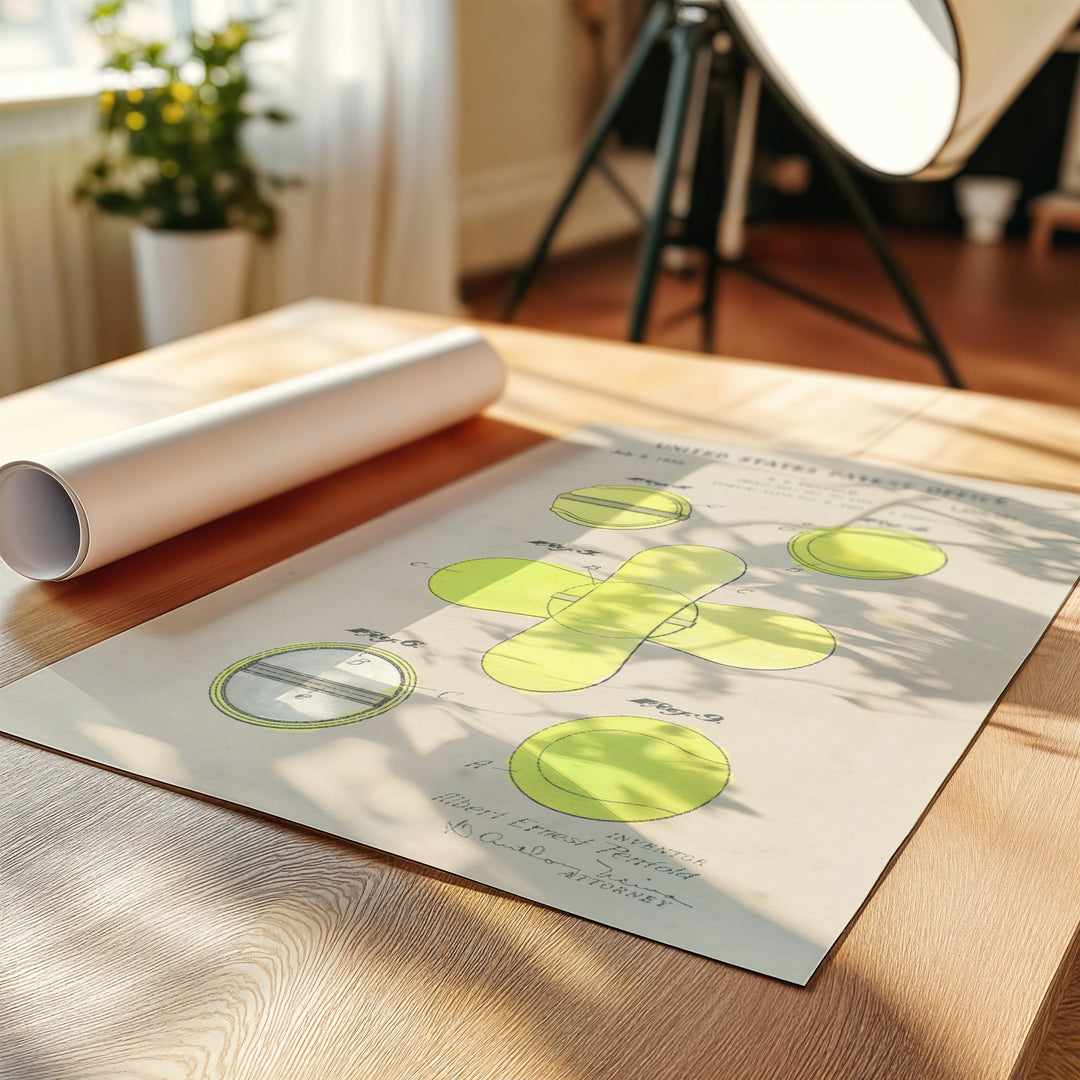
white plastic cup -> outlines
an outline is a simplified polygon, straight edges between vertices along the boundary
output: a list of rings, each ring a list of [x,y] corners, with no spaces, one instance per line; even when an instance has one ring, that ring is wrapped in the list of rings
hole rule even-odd
[[[1012,215],[1021,190],[1021,182],[1013,178],[996,176],[963,176],[954,181],[954,190],[959,211],[964,220],[966,237],[973,242],[985,244],[999,243],[1003,237],[1006,224]]]

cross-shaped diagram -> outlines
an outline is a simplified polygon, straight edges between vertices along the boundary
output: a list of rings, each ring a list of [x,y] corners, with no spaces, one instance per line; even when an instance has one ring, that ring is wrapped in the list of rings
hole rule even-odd
[[[584,689],[612,677],[645,642],[671,648],[709,662],[737,668],[775,670],[804,667],[826,658],[836,648],[832,632],[812,620],[780,611],[707,602],[701,598],[744,574],[746,564],[732,552],[698,545],[672,545],[646,549],[629,558],[606,580],[598,581],[581,572],[557,564],[513,558],[490,558],[462,561],[440,569],[430,578],[429,589],[440,599],[466,607],[532,617],[542,621],[487,650],[482,669],[494,680],[525,692],[555,692]]]

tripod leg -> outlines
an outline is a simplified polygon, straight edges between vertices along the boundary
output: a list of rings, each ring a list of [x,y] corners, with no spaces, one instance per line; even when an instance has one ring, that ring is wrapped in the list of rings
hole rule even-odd
[[[752,80],[752,68],[738,63],[738,58],[728,55],[719,84],[722,90],[722,107],[719,111],[723,138],[722,166],[720,180],[705,201],[705,272],[703,276],[702,319],[702,352],[711,352],[715,350],[720,271],[727,256],[722,239],[725,221],[736,220],[735,239],[741,248],[747,191],[756,131],[757,87]]]
[[[704,253],[705,261],[703,280],[701,319],[702,340],[701,351],[707,353],[714,352],[716,336],[716,314],[718,303],[718,271],[720,267],[720,259],[715,251],[706,249]]]
[[[685,233],[695,202],[695,189],[697,182],[698,160],[710,110],[710,89],[713,56],[711,50],[699,49],[696,57],[679,151],[671,203],[668,209],[669,221],[681,224],[681,231]],[[692,271],[692,264],[687,258],[685,247],[678,246],[661,251],[661,265],[664,269],[677,272]],[[643,214],[643,224],[646,228],[650,218]]]
[[[963,388],[963,384],[956,371],[945,347],[928,317],[914,289],[895,256],[873,212],[861,190],[835,151],[815,134],[814,141],[817,145],[820,157],[825,163],[842,193],[851,207],[879,262],[906,308],[911,319],[920,332],[927,349],[932,354],[947,385],[954,388]]]
[[[556,232],[586,176],[596,160],[604,142],[614,125],[618,112],[638,77],[653,47],[661,40],[671,22],[671,7],[668,0],[656,0],[638,36],[615,89],[606,102],[591,131],[576,168],[562,196],[545,227],[528,262],[519,275],[503,313],[504,320],[509,320],[532,283],[544,260]]]
[[[672,64],[656,150],[657,164],[657,183],[652,212],[642,245],[635,296],[627,339],[635,343],[643,341],[654,287],[660,253],[669,217],[672,193],[695,64],[696,51],[707,39],[703,23],[683,22],[676,25],[671,34]]]

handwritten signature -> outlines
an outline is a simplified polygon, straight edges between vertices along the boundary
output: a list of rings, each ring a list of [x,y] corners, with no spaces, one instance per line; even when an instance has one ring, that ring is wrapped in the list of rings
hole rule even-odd
[[[555,869],[559,876],[573,882],[660,908],[676,904],[689,909],[693,906],[672,894],[625,877],[616,877],[614,867],[599,859],[595,861],[604,869],[594,873],[552,857],[544,844],[517,843],[507,839],[503,832],[489,830],[477,834],[469,820],[447,821],[443,832],[467,839],[471,839],[530,859]]]

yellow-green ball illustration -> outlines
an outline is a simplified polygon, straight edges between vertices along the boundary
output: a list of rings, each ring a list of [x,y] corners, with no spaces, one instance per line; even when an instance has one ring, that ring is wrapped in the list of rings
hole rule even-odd
[[[634,529],[653,528],[683,521],[691,515],[692,507],[686,499],[671,492],[636,486],[599,485],[564,492],[557,497],[550,508],[556,515],[570,522],[592,528],[609,529]]]
[[[927,575],[940,569],[948,561],[945,552],[936,545],[916,534],[880,528],[864,527],[837,527],[812,530],[798,534],[789,542],[788,550],[795,562],[807,569],[845,577],[872,580],[893,580]]]
[[[704,735],[689,727],[640,716],[601,716],[568,721],[544,729],[523,742],[509,759],[510,779],[526,796],[555,811],[592,820],[634,822],[663,819],[695,810],[716,797],[728,783],[731,771],[727,755]]]

